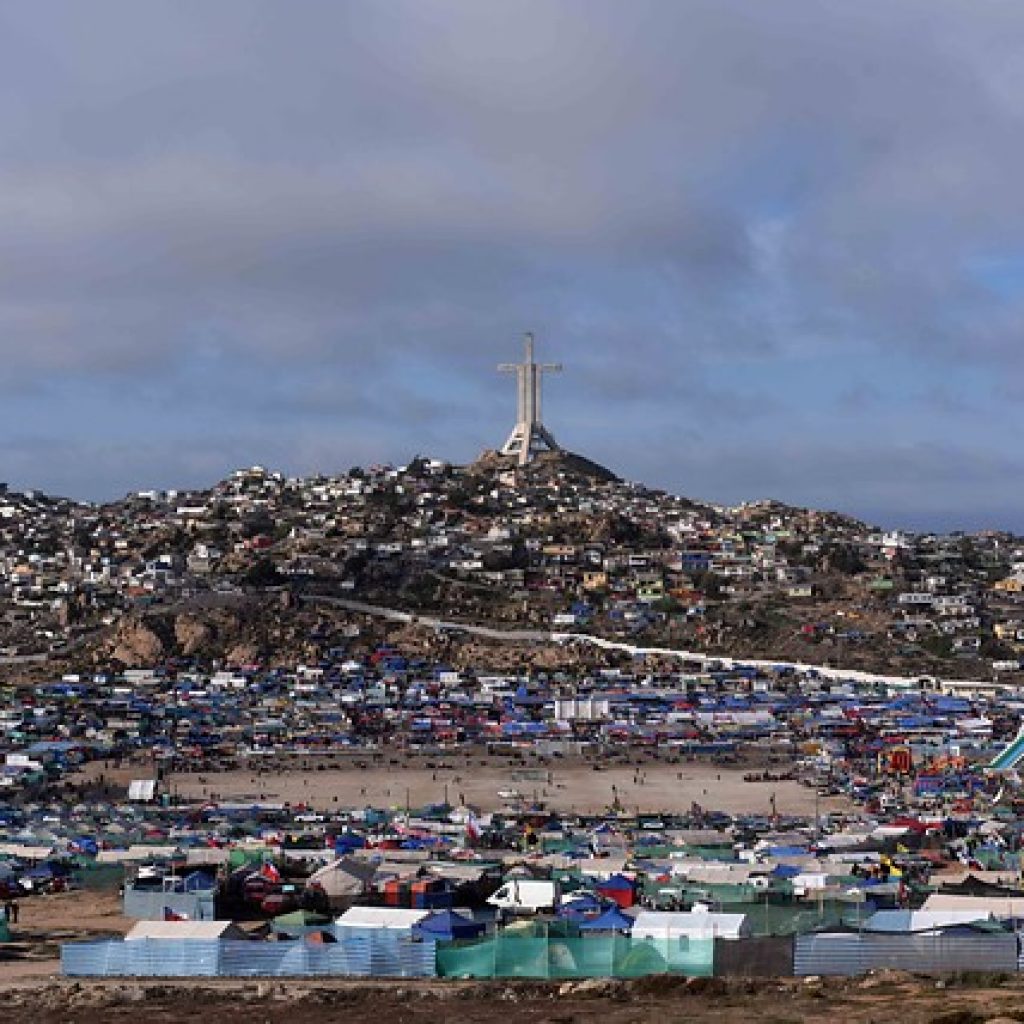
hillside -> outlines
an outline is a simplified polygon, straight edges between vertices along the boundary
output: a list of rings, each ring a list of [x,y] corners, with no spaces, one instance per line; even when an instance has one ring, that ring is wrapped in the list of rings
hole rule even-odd
[[[6,492],[0,502],[0,656],[8,679],[166,663],[291,664],[346,645],[377,644],[399,635],[412,649],[451,660],[569,670],[616,656],[501,642],[366,617],[322,599],[358,600],[416,614],[504,630],[579,631],[641,644],[923,675],[988,677],[996,670],[1012,679],[1024,647],[1024,543],[1004,534],[934,536],[884,532],[848,516],[760,500],[730,509],[624,482],[587,458],[554,452],[521,469],[491,451],[466,468],[420,457],[403,467],[354,468],[343,476],[291,479],[259,467],[239,471],[206,490],[137,493],[101,507],[30,493]]]

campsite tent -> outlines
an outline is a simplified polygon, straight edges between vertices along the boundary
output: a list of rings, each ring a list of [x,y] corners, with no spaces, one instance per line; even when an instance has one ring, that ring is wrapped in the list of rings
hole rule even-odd
[[[596,885],[597,892],[601,897],[612,900],[621,908],[626,908],[634,905],[636,888],[634,882],[629,878],[619,873],[613,875]]]
[[[978,924],[992,920],[992,914],[984,909],[973,910],[967,909],[933,910],[883,910],[875,912],[863,922],[862,928],[864,932],[897,933],[930,933],[938,930],[965,925]]]
[[[591,893],[584,893],[568,901],[561,904],[557,909],[558,916],[574,920],[597,914],[604,909],[604,905],[598,897]]]
[[[230,921],[155,921],[147,920],[138,922],[125,936],[125,941],[133,941],[155,939],[168,939],[197,941],[222,940],[246,940],[249,936],[240,928]]]
[[[331,917],[306,910],[299,909],[273,918],[271,925],[274,932],[292,935],[300,935],[324,925],[331,923]]]
[[[409,933],[414,926],[430,915],[430,911],[388,907],[355,906],[350,908],[336,920],[335,924],[339,934],[344,930],[368,932],[377,932],[384,930]]]
[[[981,918],[990,916],[1000,920],[1018,920],[1024,918],[1024,897],[1005,896],[979,897],[939,894],[931,894],[925,901],[921,909],[927,911],[969,911]]]
[[[579,926],[581,932],[592,931],[602,932],[607,931],[623,932],[632,930],[635,922],[633,918],[623,912],[618,905],[610,907],[599,916],[590,920],[583,921]]]
[[[413,926],[412,933],[415,937],[429,940],[446,941],[475,938],[485,930],[485,924],[476,922],[449,910],[444,910],[430,915]]]
[[[366,841],[364,837],[355,833],[349,832],[343,832],[335,837],[334,844],[335,851],[339,856],[350,853],[355,850],[364,848],[366,845]]]
[[[700,912],[662,912],[640,911],[635,921],[632,933],[633,938],[672,939],[686,937],[693,939],[711,939],[715,938],[736,939],[750,935],[745,914],[735,914]]]
[[[351,858],[343,857],[313,873],[307,881],[307,889],[320,890],[325,894],[329,907],[339,909],[348,905],[357,897],[364,894],[369,887],[377,872],[377,868],[371,864]]]

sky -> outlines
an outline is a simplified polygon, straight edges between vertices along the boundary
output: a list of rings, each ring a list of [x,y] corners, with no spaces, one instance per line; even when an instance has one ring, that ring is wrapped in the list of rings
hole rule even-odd
[[[84,499],[107,500],[137,489],[210,485],[236,467],[261,464],[299,475],[431,455],[462,463],[503,442],[515,416],[514,383],[495,364],[520,358],[522,332],[535,331],[539,357],[566,366],[545,384],[545,421],[560,443],[636,481],[723,504],[765,498],[844,511],[890,527],[1024,530],[1024,337],[1024,5],[1017,0],[505,0],[303,0],[302,4],[224,0],[38,0],[0,8],[0,480]]]

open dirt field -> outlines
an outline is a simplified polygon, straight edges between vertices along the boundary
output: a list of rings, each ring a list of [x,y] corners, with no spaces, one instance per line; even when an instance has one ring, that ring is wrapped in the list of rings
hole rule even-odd
[[[51,937],[57,932],[94,937],[109,934],[122,934],[135,922],[122,914],[121,898],[116,891],[75,890],[62,893],[28,897],[21,900],[19,919],[15,932],[29,941]]]
[[[360,806],[417,807],[446,800],[452,804],[468,803],[489,812],[510,804],[508,793],[517,792],[527,801],[539,800],[551,810],[574,813],[600,813],[617,801],[624,810],[648,812],[687,812],[694,802],[709,810],[770,815],[773,795],[778,814],[811,815],[815,810],[815,791],[796,782],[745,782],[743,770],[692,762],[675,765],[653,762],[635,766],[608,766],[596,771],[591,765],[554,763],[551,767],[520,768],[484,759],[470,759],[437,769],[407,765],[301,771],[233,772],[176,774],[167,780],[171,791],[188,800],[210,799],[225,802],[264,801],[302,803],[322,812]],[[841,798],[820,798],[820,812],[849,807]]]

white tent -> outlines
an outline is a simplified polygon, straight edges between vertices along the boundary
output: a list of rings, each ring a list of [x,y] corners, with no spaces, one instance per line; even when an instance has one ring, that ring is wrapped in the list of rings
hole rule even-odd
[[[715,938],[736,939],[750,935],[745,914],[736,914],[701,912],[663,912],[642,910],[637,916],[631,934],[633,939],[673,939],[685,937],[695,939],[711,939]]]
[[[54,852],[54,846],[25,846],[14,843],[0,843],[0,856],[11,857],[32,861],[45,860]]]
[[[430,915],[433,911],[386,907],[355,906],[350,908],[335,921],[337,928],[364,929],[378,929],[408,931],[416,924]]]
[[[930,895],[925,901],[921,909],[927,911],[969,911],[976,914],[980,919],[990,916],[1000,920],[1024,918],[1024,896],[1011,897],[999,896],[970,896],[940,894]]]
[[[129,784],[128,793],[128,800],[134,802],[150,802],[155,799],[156,787],[156,781],[151,779],[142,779],[140,780],[131,780]]]
[[[946,910],[883,910],[875,912],[863,922],[863,931],[868,932],[901,933],[929,933],[945,928],[961,925],[967,925],[992,920],[992,915],[981,909],[950,909]]]
[[[249,939],[246,933],[231,921],[190,920],[178,921],[152,921],[146,920],[136,923],[125,937],[125,941],[153,939],[218,940],[226,939],[241,940]]]
[[[178,851],[178,847],[171,845],[152,845],[134,844],[125,849],[114,849],[100,850],[96,856],[97,863],[109,864],[142,861],[148,861],[156,859],[171,859]]]

